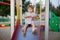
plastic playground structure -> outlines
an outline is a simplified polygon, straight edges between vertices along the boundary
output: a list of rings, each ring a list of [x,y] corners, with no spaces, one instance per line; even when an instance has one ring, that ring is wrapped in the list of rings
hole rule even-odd
[[[52,31],[58,32],[60,28],[59,29],[60,22],[60,18],[55,15],[55,13],[50,10],[49,12],[50,14],[49,25]]]
[[[21,27],[20,22],[21,22],[21,10],[23,9],[21,7],[22,7],[22,1],[20,0],[20,2],[16,0],[16,11],[17,11],[17,19],[16,19],[16,23],[14,24],[14,11],[12,11],[12,10],[14,10],[14,0],[11,0],[11,40],[20,40],[20,39],[24,40],[24,39],[30,39],[28,37],[25,38],[24,37],[22,37],[22,33],[21,33],[21,30],[19,30],[20,28]],[[57,32],[59,31],[60,19],[56,16],[55,13],[48,9],[49,7],[48,5],[49,5],[49,0],[46,1],[46,15],[45,16],[46,17],[45,20],[46,23],[44,26],[47,26],[45,27],[45,40],[48,40],[48,31],[49,31],[49,27],[52,31]],[[37,39],[37,40],[40,40],[40,28],[42,24],[40,23],[39,27],[38,27],[38,31],[36,36],[37,38],[35,40]],[[9,25],[10,26],[10,24],[4,24],[2,26],[8,26]],[[41,12],[41,8],[42,6],[40,6],[40,16],[41,16],[41,13],[43,13]],[[33,38],[34,38],[34,36],[32,36],[32,34],[29,36],[32,37],[32,40],[34,40]],[[41,20],[42,18],[40,17],[40,22],[43,21]],[[0,4],[4,3],[3,4],[7,4],[2,2],[2,3],[0,2]],[[21,36],[19,36],[19,33],[21,33]],[[41,0],[40,0],[40,5],[41,5]],[[49,16],[50,15],[50,18],[46,16]],[[19,5],[21,5],[21,7]],[[31,29],[28,29],[31,30]],[[50,21],[48,22],[48,21]],[[54,24],[52,25],[52,24]],[[13,1],[13,2],[12,1]],[[9,4],[8,4],[9,5]],[[48,7],[48,8],[47,7]],[[12,13],[13,13],[13,14]],[[48,14],[49,13],[49,14]],[[1,26],[1,25],[0,25]],[[18,32],[17,32],[18,31]],[[28,32],[29,33],[29,32]],[[31,33],[31,32],[30,32]],[[21,38],[20,38],[21,37]],[[19,38],[20,38],[20,39]]]
[[[22,15],[21,15],[21,11],[22,11],[22,1],[21,0],[20,1],[16,0],[16,10],[17,12],[16,13],[17,13],[16,26],[14,26],[14,21],[11,20],[11,30],[12,32],[11,32],[11,40],[40,40],[40,28],[42,24],[40,23],[39,27],[38,27],[38,32],[37,32],[37,35],[34,36],[32,34],[29,35],[29,33],[31,33],[31,32],[27,32],[27,37],[24,38],[22,35],[21,28],[20,27],[21,27],[20,21],[21,22],[21,17]],[[14,0],[11,0],[11,15],[12,16],[11,19],[13,19],[14,20],[14,14],[12,14],[12,13],[14,13],[14,11],[12,11],[12,10],[14,10]],[[48,40],[48,31],[47,30],[49,30],[47,29],[48,28],[48,22],[46,23],[45,27],[46,26],[45,29],[47,29],[47,30],[45,30],[46,32],[45,32],[45,35],[46,37],[45,37],[45,40]],[[50,15],[48,14],[48,10],[47,9],[48,6],[46,6],[46,15]],[[42,12],[41,12],[41,6],[40,6],[40,16]],[[46,5],[49,5],[49,4],[47,4],[49,0],[46,1]],[[46,21],[48,21],[48,17],[46,16],[47,18],[46,18]],[[40,17],[40,22],[43,21],[41,20],[41,17]],[[27,30],[31,31],[31,28]],[[40,5],[41,5],[41,0],[40,0]],[[30,36],[28,37],[28,35]],[[13,4],[12,1],[13,1]],[[31,38],[28,38],[31,37]],[[19,5],[21,5],[19,6]],[[14,28],[14,27],[16,27]],[[20,9],[19,8],[20,8]],[[12,24],[13,24],[13,25]],[[20,30],[19,29],[20,29]],[[35,38],[35,39],[34,39]]]

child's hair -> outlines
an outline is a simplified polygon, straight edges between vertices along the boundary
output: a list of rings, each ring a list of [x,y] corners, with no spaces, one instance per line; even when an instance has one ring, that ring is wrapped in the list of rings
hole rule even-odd
[[[28,5],[27,8],[28,10],[29,7],[33,9],[34,9],[34,6],[32,5]]]

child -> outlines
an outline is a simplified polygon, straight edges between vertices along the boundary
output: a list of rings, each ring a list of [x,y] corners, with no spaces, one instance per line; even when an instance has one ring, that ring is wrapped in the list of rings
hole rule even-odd
[[[33,11],[34,11],[34,6],[30,5],[28,5],[27,8],[28,12],[25,12],[24,16],[26,19],[25,20],[25,24],[23,28],[22,29],[23,34],[27,33],[26,32],[26,30],[29,24],[33,25],[32,26],[32,33],[35,33],[36,29],[34,22],[34,18],[38,17],[37,16]]]

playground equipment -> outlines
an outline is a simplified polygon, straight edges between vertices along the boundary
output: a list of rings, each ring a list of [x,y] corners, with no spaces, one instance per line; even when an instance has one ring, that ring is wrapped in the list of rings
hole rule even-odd
[[[60,19],[55,15],[55,13],[50,10],[49,14],[50,12],[50,19],[49,24],[52,31],[58,32],[59,28],[60,21],[59,23]]]
[[[8,27],[12,24],[0,24],[0,27]]]
[[[5,2],[0,2],[0,4],[4,4],[9,6],[11,4],[9,4]]]
[[[11,20],[8,18],[1,17],[0,20],[0,22],[7,22]]]
[[[16,0],[16,7],[17,9],[16,10],[17,10],[17,20],[16,20],[16,26],[15,26],[15,30],[14,30],[14,21],[13,21],[14,20],[14,0],[11,0],[11,33],[13,34],[11,35],[11,40],[40,40],[40,26],[41,26],[41,24],[39,25],[39,28],[37,32],[35,35],[33,35],[31,34],[31,28],[29,28],[27,29],[28,31],[27,31],[27,34],[26,37],[25,37],[22,35],[21,28],[20,24],[19,24],[20,22],[19,22],[21,17],[20,17],[20,9],[19,8],[22,7],[20,4],[20,3],[23,4],[21,3],[21,0],[20,1]],[[46,21],[46,24],[45,25],[46,27],[45,27],[45,40],[48,40],[48,19],[49,19],[49,17],[47,17],[49,14],[48,14],[49,13],[49,9],[47,8],[49,4],[49,0],[46,1],[46,18],[45,21]],[[40,6],[40,11],[41,11],[41,6]],[[41,19],[40,19],[40,22],[41,22]],[[19,5],[21,6],[19,7]],[[28,37],[28,36],[30,36]],[[12,1],[13,1],[13,2]],[[41,5],[41,4],[40,5]],[[13,11],[12,10],[13,10]],[[13,13],[13,14],[12,14]],[[41,15],[40,15],[41,16]],[[20,17],[20,18],[19,18]]]
[[[0,17],[0,22],[6,22],[10,21],[9,18]],[[0,27],[6,27],[7,25],[7,27],[11,25],[9,24],[0,24]],[[6,5],[10,6],[10,4],[5,2],[0,1],[0,4]],[[6,0],[7,2],[9,1],[7,0]]]
[[[45,8],[46,6],[45,13],[46,11],[45,16],[45,40],[48,40],[48,36],[49,30],[49,0],[45,0],[45,5],[46,3]]]

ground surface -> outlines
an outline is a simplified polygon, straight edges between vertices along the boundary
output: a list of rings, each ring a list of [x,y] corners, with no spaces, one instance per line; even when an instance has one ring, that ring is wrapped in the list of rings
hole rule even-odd
[[[60,32],[54,32],[50,31],[49,33],[48,40],[60,40]],[[44,40],[44,35],[45,37],[44,33],[46,33],[41,31],[41,40]]]
[[[11,33],[10,28],[10,27],[1,28],[0,26],[0,40],[10,40]]]

